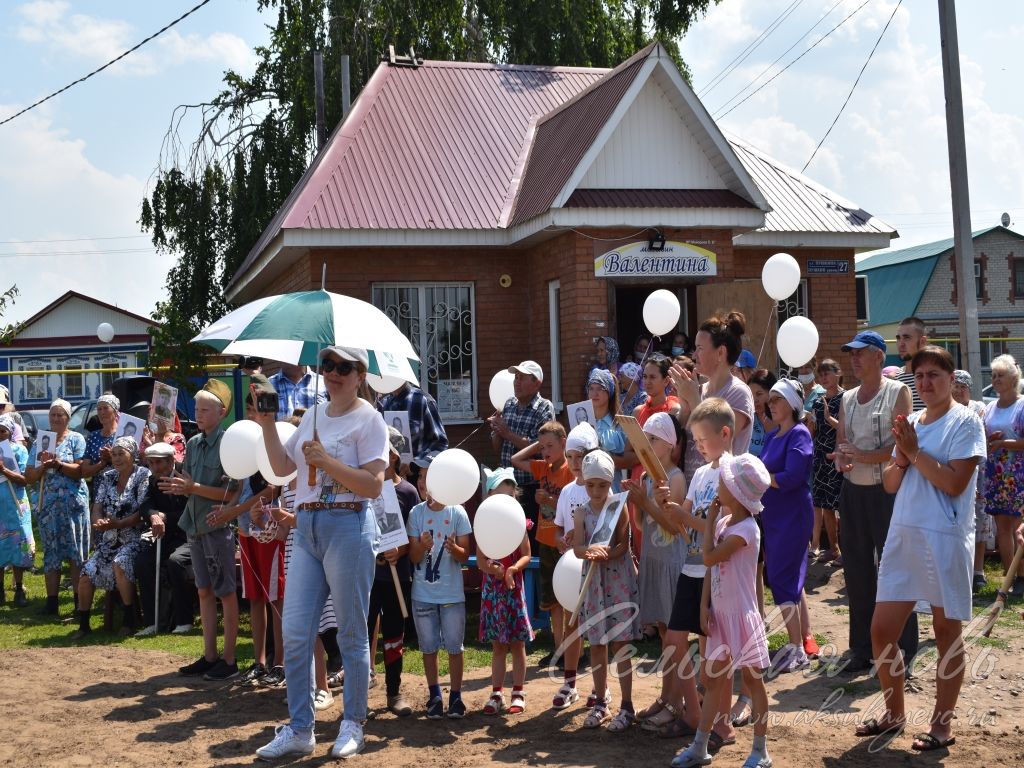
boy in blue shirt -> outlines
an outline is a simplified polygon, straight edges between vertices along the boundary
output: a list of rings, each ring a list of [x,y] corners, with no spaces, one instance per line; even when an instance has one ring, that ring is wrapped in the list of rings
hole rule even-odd
[[[461,688],[463,673],[463,643],[466,615],[461,564],[468,559],[471,527],[467,513],[462,506],[446,506],[434,501],[427,493],[426,478],[430,463],[437,454],[432,452],[413,461],[419,468],[417,483],[421,497],[426,500],[411,509],[407,527],[410,542],[408,555],[413,567],[412,605],[414,621],[424,662],[429,692],[426,714],[429,719],[439,719],[445,715],[438,672],[438,652],[442,647],[448,652],[451,683],[448,718],[463,718],[467,710],[461,698]]]

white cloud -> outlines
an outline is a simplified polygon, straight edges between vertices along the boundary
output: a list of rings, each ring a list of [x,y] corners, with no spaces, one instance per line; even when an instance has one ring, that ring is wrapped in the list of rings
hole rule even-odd
[[[79,14],[69,14],[69,3],[50,0],[39,0],[19,6],[16,10],[22,20],[16,31],[18,38],[25,42],[47,46],[51,52],[82,59],[92,66],[106,63],[138,43],[150,32],[138,29],[128,22]],[[255,67],[255,55],[243,39],[228,32],[215,32],[208,35],[183,34],[172,28],[146,46],[111,67],[110,73],[137,76],[152,76],[174,66],[180,66],[191,62],[221,61],[226,67],[248,74]]]
[[[0,210],[4,210],[5,240],[51,240],[89,236],[121,235],[140,231],[136,222],[146,182],[129,175],[116,176],[99,169],[86,158],[84,142],[53,128],[47,110],[40,109],[5,127],[4,141],[0,143]],[[149,241],[142,239],[0,245],[0,253],[25,255],[0,257],[0,268],[14,277],[22,293],[6,320],[24,319],[71,288],[140,314],[149,315],[162,294],[162,286],[170,261],[150,253],[108,253],[104,255],[40,255],[71,251],[112,251],[130,248],[147,249]],[[15,111],[12,105],[0,105],[0,115]]]

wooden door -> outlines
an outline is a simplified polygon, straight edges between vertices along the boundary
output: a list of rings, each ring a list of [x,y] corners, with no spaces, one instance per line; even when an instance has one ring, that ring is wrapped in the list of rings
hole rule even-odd
[[[724,318],[730,311],[737,310],[743,313],[746,319],[746,333],[743,346],[751,351],[758,359],[758,367],[766,368],[777,373],[776,334],[777,330],[776,303],[765,293],[760,279],[744,279],[698,285],[696,289],[697,299],[697,328],[709,317],[719,315]]]

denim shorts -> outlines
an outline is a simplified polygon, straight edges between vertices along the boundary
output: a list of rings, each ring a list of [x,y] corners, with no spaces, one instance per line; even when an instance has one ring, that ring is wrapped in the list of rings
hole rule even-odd
[[[435,654],[442,648],[450,655],[462,654],[466,617],[465,602],[443,604],[426,603],[413,600],[413,615],[420,651],[424,654]]]

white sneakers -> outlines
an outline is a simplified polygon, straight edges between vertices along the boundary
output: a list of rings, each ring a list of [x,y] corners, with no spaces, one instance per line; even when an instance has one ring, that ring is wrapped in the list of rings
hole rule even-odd
[[[172,630],[172,634],[180,635],[187,634],[191,632],[193,628],[193,624],[183,624],[175,626]]]
[[[294,732],[289,725],[280,725],[275,728],[275,738],[268,744],[256,750],[257,757],[266,760],[273,760],[289,755],[308,755],[312,753],[315,747],[315,739],[312,732],[304,739]],[[360,750],[362,747],[362,737],[360,731]]]
[[[339,734],[330,753],[332,758],[347,759],[353,757],[362,751],[364,747],[363,729],[356,721],[343,720],[340,727]]]
[[[318,689],[315,694],[314,701],[314,705],[315,711],[323,711],[333,706],[335,700],[333,695],[329,690],[323,689]]]
[[[142,629],[135,633],[134,638],[144,638],[154,636],[156,635],[157,629],[155,625],[151,625]]]

